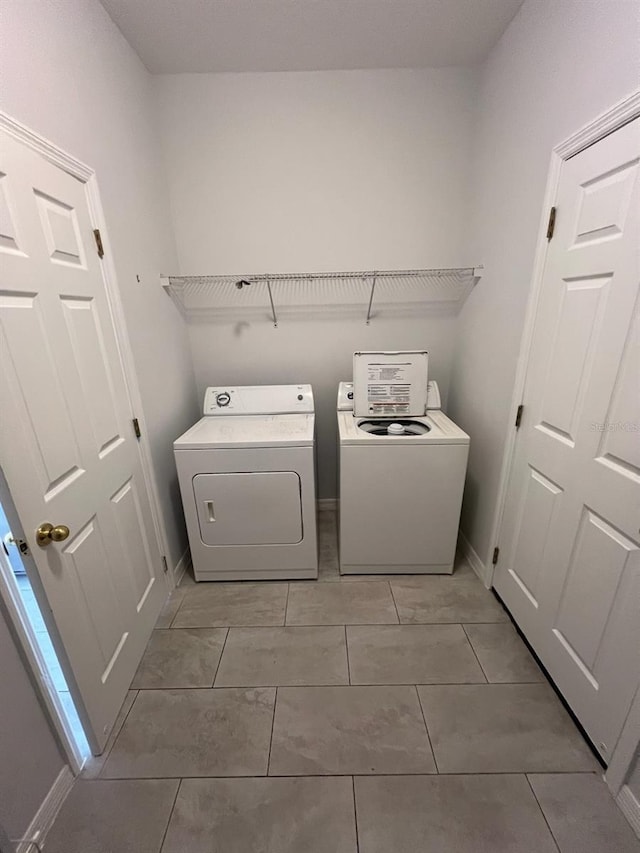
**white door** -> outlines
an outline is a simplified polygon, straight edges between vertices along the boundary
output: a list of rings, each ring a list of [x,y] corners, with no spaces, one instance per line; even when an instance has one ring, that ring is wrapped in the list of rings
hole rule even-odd
[[[131,407],[93,234],[84,184],[5,133],[0,136],[0,460],[22,523],[63,649],[61,654],[92,749],[100,753],[140,660],[165,596],[160,556],[131,416]],[[70,531],[67,540],[37,545],[36,530],[41,524],[66,525]]]
[[[501,536],[501,553],[493,583],[604,759],[611,755],[640,679],[640,338],[639,304],[640,194],[639,190],[640,118],[566,161],[562,167],[557,198],[557,224],[548,250],[525,386],[523,419],[517,439]]]

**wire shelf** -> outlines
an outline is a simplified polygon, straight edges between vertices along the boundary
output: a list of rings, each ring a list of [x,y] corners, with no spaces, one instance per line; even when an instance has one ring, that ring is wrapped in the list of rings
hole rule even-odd
[[[246,275],[170,276],[161,278],[161,282],[188,322],[209,322],[234,318],[268,318],[276,327],[280,318],[297,315],[317,316],[321,314],[361,317],[368,323],[377,316],[401,316],[418,312],[435,313],[457,313],[481,276],[482,267],[467,268],[317,273],[297,273]]]

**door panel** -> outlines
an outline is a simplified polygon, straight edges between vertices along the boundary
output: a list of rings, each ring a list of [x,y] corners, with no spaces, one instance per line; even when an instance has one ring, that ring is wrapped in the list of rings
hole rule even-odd
[[[538,606],[540,575],[540,570],[547,545],[552,518],[557,507],[557,497],[562,494],[562,490],[540,472],[530,467],[529,475],[524,492],[521,511],[518,524],[517,543],[514,560],[514,576],[534,606]]]
[[[101,751],[148,640],[166,592],[159,550],[138,448],[131,424],[131,407],[106,290],[95,245],[85,185],[10,136],[2,132],[0,172],[0,346],[0,392],[3,406],[0,437],[1,463],[38,570],[40,594],[46,596],[46,611],[52,612],[52,631],[93,751]],[[39,548],[33,533],[44,522],[67,525],[71,530],[68,540]]]
[[[269,472],[200,474],[193,478],[193,488],[202,542],[206,545],[216,546],[239,545],[297,544],[302,538],[302,514],[300,478],[296,472],[273,471]]]
[[[133,601],[136,611],[140,611],[155,581],[154,565],[151,556],[151,549],[146,530],[140,501],[135,483],[131,478],[111,499],[111,506],[122,549],[123,558],[129,570],[128,575],[135,593]]]
[[[501,535],[504,542],[494,584],[604,758],[611,754],[640,678],[640,393],[640,351],[638,310],[640,269],[638,246],[640,199],[639,182],[640,120],[636,120],[563,164],[558,190],[556,231],[549,247],[537,310],[524,395],[524,415],[515,450]]]
[[[104,339],[94,298],[84,298],[61,296],[61,303],[74,360],[74,365],[79,376],[82,392],[82,401],[88,414],[95,441],[95,448],[100,459],[113,450],[122,442],[122,425],[118,424],[118,413],[108,357],[103,344]]]
[[[629,554],[638,549],[633,543],[624,537],[609,524],[590,510],[584,509],[565,583],[560,599],[554,630],[563,641],[573,650],[589,672],[593,673],[598,653],[620,580],[628,561]]]
[[[574,444],[584,390],[589,380],[589,364],[590,344],[599,327],[607,298],[611,276],[598,276],[585,279],[565,280],[555,337],[549,361],[551,374],[548,378],[542,403],[541,425],[545,426],[552,437]]]

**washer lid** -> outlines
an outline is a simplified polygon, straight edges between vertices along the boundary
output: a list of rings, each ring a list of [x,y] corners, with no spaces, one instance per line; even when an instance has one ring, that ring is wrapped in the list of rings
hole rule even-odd
[[[399,417],[425,416],[427,409],[428,364],[428,351],[368,351],[353,353],[354,413],[362,417]]]
[[[174,450],[204,450],[217,448],[282,447],[312,446],[314,441],[314,414],[286,414],[281,415],[212,417],[205,416],[174,442]]]
[[[454,444],[468,444],[470,440],[468,435],[442,412],[437,409],[422,418],[405,419],[408,421],[428,427],[428,431],[419,434],[415,432],[396,435],[385,433],[377,435],[372,432],[367,432],[359,425],[366,422],[375,424],[376,420],[356,417],[350,412],[338,412],[338,421],[340,445],[382,445],[405,446]],[[383,419],[387,423],[392,423],[393,419]]]

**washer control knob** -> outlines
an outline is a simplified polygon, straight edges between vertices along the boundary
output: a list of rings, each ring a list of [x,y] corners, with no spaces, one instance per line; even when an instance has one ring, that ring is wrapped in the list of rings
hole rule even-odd
[[[298,400],[301,401],[304,399],[304,398],[302,394],[298,394],[297,397]]]
[[[347,399],[349,400],[353,400],[354,395],[353,392],[354,391],[351,391],[347,392]]]
[[[222,392],[216,395],[216,404],[220,407],[225,407],[229,405],[230,401],[230,394],[227,392]]]

